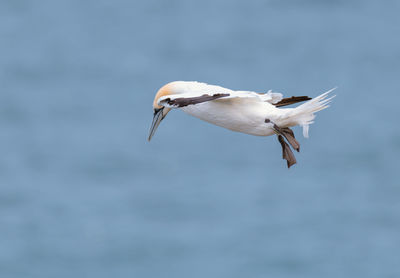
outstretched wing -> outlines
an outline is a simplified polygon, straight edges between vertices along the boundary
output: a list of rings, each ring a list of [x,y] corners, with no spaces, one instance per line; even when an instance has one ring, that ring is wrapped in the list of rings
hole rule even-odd
[[[204,92],[204,91],[185,93],[181,94],[167,95],[162,97],[158,100],[158,104],[165,107],[174,108],[179,108],[187,106],[215,100],[220,99],[245,98],[255,99],[256,101],[269,102],[273,104],[277,103],[282,100],[282,94],[269,91],[268,93],[262,94],[257,93],[248,91],[233,91],[223,88],[223,90],[212,90],[215,92]]]
[[[204,94],[197,96],[193,96],[193,94],[183,94],[171,95],[160,98],[158,102],[158,104],[166,107],[173,108],[179,108],[187,106],[201,103],[218,99],[222,98],[226,98],[230,97],[230,94],[224,93],[216,93],[214,94]]]
[[[289,105],[300,102],[305,101],[313,99],[307,96],[293,96],[289,98],[284,98],[279,101],[279,102],[273,104],[277,107],[279,107]]]

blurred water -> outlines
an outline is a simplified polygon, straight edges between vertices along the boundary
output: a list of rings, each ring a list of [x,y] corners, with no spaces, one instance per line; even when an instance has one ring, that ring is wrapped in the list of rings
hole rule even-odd
[[[400,189],[399,179],[400,129],[398,124],[400,93],[400,5],[398,1],[277,1],[182,1],[98,1],[2,0],[0,6],[0,277],[374,277],[400,277]],[[175,111],[162,123],[150,145],[146,139],[152,116],[151,105],[156,89],[172,80],[196,80],[238,89],[261,91],[272,89],[291,95],[316,95],[335,86],[337,97],[330,109],[319,113],[308,140],[301,138],[302,152],[297,155],[298,164],[287,171],[276,138],[259,138],[227,131]]]

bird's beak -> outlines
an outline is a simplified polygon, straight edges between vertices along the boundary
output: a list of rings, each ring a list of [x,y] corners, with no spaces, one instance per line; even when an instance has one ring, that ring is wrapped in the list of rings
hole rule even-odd
[[[163,109],[165,108],[155,109],[152,124],[150,129],[149,138],[148,136],[148,141],[150,141],[154,134],[157,128],[161,122],[163,118]]]

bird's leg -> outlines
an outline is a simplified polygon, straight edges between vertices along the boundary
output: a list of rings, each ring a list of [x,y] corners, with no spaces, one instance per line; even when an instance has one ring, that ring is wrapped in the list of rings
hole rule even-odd
[[[277,134],[282,135],[289,143],[293,148],[294,149],[298,152],[300,151],[300,145],[298,141],[296,140],[293,132],[290,128],[286,127],[287,128],[281,128],[275,124],[274,123],[273,128]]]
[[[280,128],[280,132],[287,140],[294,149],[298,152],[300,151],[300,145],[299,143],[295,138],[294,132],[289,128],[287,127],[285,128]],[[275,130],[277,127],[278,126],[274,126]]]
[[[296,159],[289,145],[285,142],[284,137],[294,149],[299,152],[300,148],[300,144],[298,142],[295,138],[293,131],[289,128],[288,127],[284,128],[282,128],[277,125],[270,120],[266,118],[265,123],[269,123],[273,124],[273,129],[277,135],[278,136],[278,140],[280,143],[282,147],[282,155],[283,159],[287,160],[287,165],[289,169],[292,165],[296,164]]]
[[[273,127],[272,127],[276,134],[282,135],[297,152],[301,151],[300,150],[300,146],[299,142],[295,139],[295,136],[293,132],[290,128],[286,127],[287,128],[282,128],[277,125],[269,119],[267,119],[266,118],[265,123],[269,123],[273,124]]]
[[[278,140],[280,143],[282,147],[282,158],[286,160],[288,168],[289,168],[297,162],[295,157],[289,146],[284,140],[283,136],[282,135],[278,135]]]

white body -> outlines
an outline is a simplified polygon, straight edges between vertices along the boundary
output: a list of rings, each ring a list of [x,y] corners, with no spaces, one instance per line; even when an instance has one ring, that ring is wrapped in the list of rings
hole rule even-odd
[[[181,108],[184,112],[210,123],[235,131],[258,136],[267,136],[275,134],[272,123],[267,124],[264,120],[269,119],[273,122],[279,125],[279,119],[284,113],[283,109],[279,109],[267,102],[255,101],[249,98],[233,98],[231,99],[221,99],[188,106]]]
[[[267,136],[275,134],[273,127],[275,124],[281,128],[299,125],[303,126],[303,133],[306,138],[308,135],[308,126],[315,117],[314,113],[326,108],[331,98],[326,99],[327,96],[333,89],[317,97],[302,104],[295,108],[277,108],[274,104],[282,100],[282,94],[270,92],[262,94],[254,92],[244,91],[235,91],[225,88],[204,83],[195,82],[175,81],[164,86],[161,90],[161,95],[156,102],[158,105],[170,108],[179,108],[191,115],[213,124],[235,131],[258,136]],[[225,95],[220,98],[180,107],[171,101],[194,99],[204,97],[212,97],[219,94]]]

